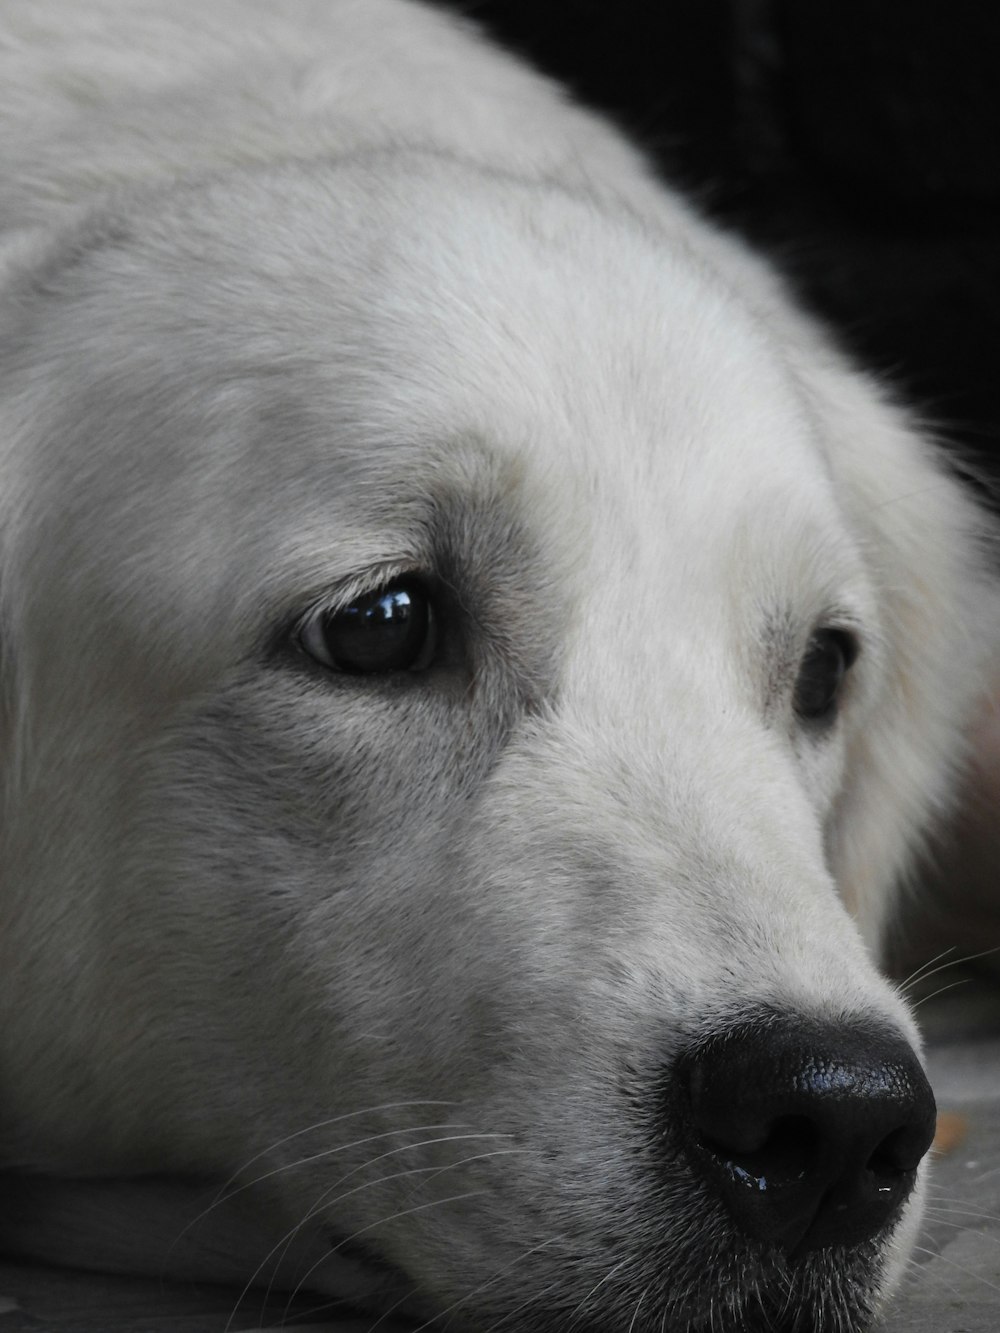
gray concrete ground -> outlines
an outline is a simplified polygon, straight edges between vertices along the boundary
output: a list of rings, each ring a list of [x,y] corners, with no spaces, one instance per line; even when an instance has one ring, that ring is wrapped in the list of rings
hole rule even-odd
[[[963,1139],[937,1160],[928,1220],[907,1285],[884,1325],[884,1333],[1000,1333],[1000,985],[971,979],[928,1004],[924,1013],[931,1073],[940,1108]],[[237,1333],[285,1328],[302,1333],[367,1333],[371,1319],[333,1318],[314,1301],[299,1301],[291,1319],[282,1299],[262,1310],[258,1296],[233,1315],[238,1294],[224,1288],[174,1287],[158,1283],[39,1268],[0,1260],[0,1333]],[[378,1333],[406,1333],[381,1322]]]

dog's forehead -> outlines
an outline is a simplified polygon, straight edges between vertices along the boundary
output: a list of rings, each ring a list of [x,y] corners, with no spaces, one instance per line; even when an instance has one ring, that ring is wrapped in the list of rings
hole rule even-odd
[[[604,621],[621,629],[627,607],[648,638],[656,608],[691,609],[707,624],[714,604],[721,622],[742,632],[740,607],[755,602],[753,611],[816,617],[860,575],[861,564],[827,468],[825,441],[779,340],[716,274],[667,235],[648,232],[629,216],[609,216],[574,198],[517,201],[515,189],[477,218],[474,199],[465,217],[422,215],[423,243],[382,254],[378,285],[358,314],[369,354],[362,367],[348,367],[349,398],[359,405],[357,457],[373,438],[386,449],[369,457],[361,487],[384,487],[386,459],[398,465],[400,487],[419,495],[430,477],[446,480],[456,498],[480,470],[500,466],[495,505],[533,534],[531,549],[560,579],[567,594],[593,607],[604,601]],[[630,230],[628,248],[621,245],[621,228]]]
[[[342,252],[327,275],[335,293],[327,316],[311,315],[330,354],[309,348],[315,374],[308,388],[291,387],[286,410],[311,422],[297,433],[308,459],[283,449],[280,420],[261,468],[312,468],[317,493],[336,505],[349,492],[357,515],[370,508],[389,523],[443,490],[478,501],[487,474],[498,508],[517,509],[556,563],[592,576],[590,556],[605,570],[691,589],[701,566],[713,587],[719,581],[710,561],[739,554],[743,571],[771,560],[775,578],[851,559],[824,456],[825,443],[777,338],[707,265],[666,234],[655,234],[626,213],[607,216],[590,201],[534,193],[518,184],[462,180],[459,194],[435,177],[433,193],[380,202],[382,223],[365,224],[363,241],[341,230]],[[318,269],[308,305],[326,299]]]
[[[389,188],[380,174],[326,189],[300,184],[277,203],[261,184],[252,222],[233,228],[233,201],[184,197],[184,227],[149,221],[137,240],[102,237],[79,307],[55,316],[88,323],[71,365],[55,367],[60,416],[39,456],[51,482],[72,471],[79,514],[53,513],[36,530],[61,529],[51,551],[72,567],[71,585],[91,566],[108,599],[141,597],[143,618],[238,614],[248,626],[265,609],[384,564],[422,564],[448,545],[454,577],[486,572],[496,585],[517,585],[529,564],[545,566],[550,609],[574,603],[594,630],[664,640],[666,613],[733,630],[732,605],[822,597],[853,557],[822,462],[822,447],[778,342],[700,260],[622,212],[606,215],[592,201],[449,170]],[[176,263],[176,247],[200,247],[198,265]]]

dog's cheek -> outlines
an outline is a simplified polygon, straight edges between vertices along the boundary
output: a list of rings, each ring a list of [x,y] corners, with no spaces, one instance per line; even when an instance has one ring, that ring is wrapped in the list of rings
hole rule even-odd
[[[464,701],[427,689],[420,698],[406,684],[382,694],[340,681],[309,680],[295,684],[272,679],[249,681],[191,717],[161,746],[149,775],[144,817],[137,822],[133,840],[149,851],[180,920],[195,929],[206,904],[225,923],[225,940],[214,958],[212,935],[190,941],[209,985],[218,969],[220,991],[229,991],[235,958],[266,959],[276,991],[323,1011],[331,1029],[329,1067],[333,1068],[345,1039],[360,1043],[382,1029],[388,1032],[412,1007],[403,990],[419,984],[428,996],[441,982],[432,939],[421,953],[422,934],[433,935],[433,922],[446,916],[454,871],[447,862],[465,811],[501,743],[503,718],[478,727]],[[243,986],[263,985],[255,964],[246,964]],[[461,976],[464,960],[456,956],[453,970]]]

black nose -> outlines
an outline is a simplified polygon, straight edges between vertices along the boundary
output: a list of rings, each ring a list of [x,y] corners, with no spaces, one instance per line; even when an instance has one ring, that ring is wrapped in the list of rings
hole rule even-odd
[[[857,1244],[887,1227],[898,1214],[913,1186],[918,1164],[931,1145],[937,1112],[932,1092],[912,1048],[896,1034],[874,1027],[844,1027],[778,1018],[737,1028],[701,1048],[680,1066],[682,1099],[686,1100],[691,1161],[720,1196],[743,1231],[753,1239],[795,1255],[830,1246]]]

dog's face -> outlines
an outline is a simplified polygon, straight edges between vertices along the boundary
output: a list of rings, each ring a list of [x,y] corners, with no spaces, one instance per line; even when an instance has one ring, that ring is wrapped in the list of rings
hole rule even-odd
[[[914,1174],[932,1117],[903,1004],[877,975],[845,899],[873,944],[903,852],[941,783],[966,684],[946,671],[959,651],[967,522],[959,499],[870,389],[760,306],[749,313],[698,257],[574,199],[436,164],[392,177],[362,161],[316,184],[289,170],[158,201],[41,262],[17,296],[3,360],[6,731],[3,982],[21,1021],[3,1032],[21,1155],[55,1168],[192,1170],[259,1178],[277,1213],[402,1271],[430,1314],[535,1328],[572,1317],[596,1329],[862,1327],[898,1272],[920,1213]],[[813,1049],[847,1090],[849,1133],[823,1091],[789,1101]],[[844,1180],[863,1166],[889,1202],[846,1206]],[[849,1152],[874,1114],[865,1158],[814,1185],[801,1180]]]

